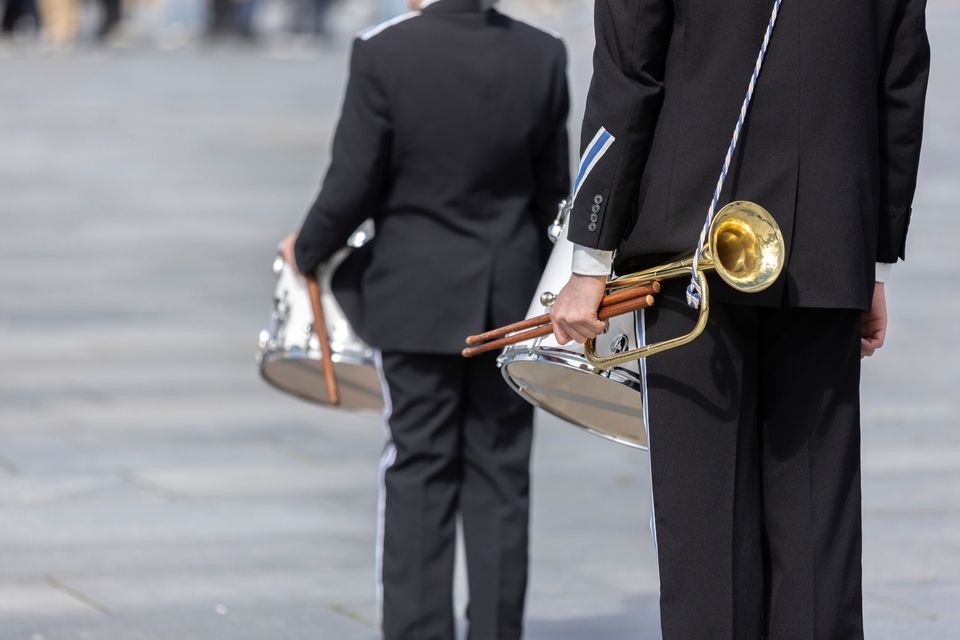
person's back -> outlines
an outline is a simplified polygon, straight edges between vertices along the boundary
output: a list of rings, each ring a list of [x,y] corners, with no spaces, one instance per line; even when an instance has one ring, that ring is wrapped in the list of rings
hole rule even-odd
[[[364,276],[361,334],[378,348],[452,354],[462,349],[463,337],[522,316],[531,298],[547,255],[546,230],[569,186],[565,125],[567,105],[565,46],[555,36],[491,10],[478,10],[479,0],[440,0],[424,8],[360,33],[353,52],[351,88],[335,146],[334,160],[316,207],[335,212],[358,210],[355,202],[362,198],[362,213],[376,220],[376,236],[370,249],[372,261]],[[344,223],[317,236],[327,236],[313,254],[329,252],[327,237],[342,241],[355,225],[356,216],[337,215]],[[376,311],[380,302],[394,297],[403,288],[406,302],[392,306],[389,315]],[[370,113],[349,113],[351,91],[363,93],[357,104]],[[437,267],[457,263],[457,269]]]
[[[744,199],[763,203],[781,225],[789,252],[786,276],[766,293],[750,298],[749,303],[778,304],[784,295],[792,305],[867,309],[872,295],[874,261],[895,263],[902,255],[922,133],[922,103],[929,52],[922,29],[924,0],[783,0],[721,202]],[[598,165],[585,188],[603,191],[613,178],[620,184],[600,212],[597,233],[574,226],[570,237],[589,245],[598,234],[606,249],[620,243],[618,261],[624,271],[694,247],[709,204],[770,15],[772,0],[646,0],[635,3],[609,3],[616,11],[644,13],[636,28],[633,56],[624,59],[623,75],[635,79],[615,101],[597,92],[591,93],[583,134],[586,143],[600,126],[617,131],[618,138],[608,155],[628,154],[630,165],[607,159]],[[612,56],[601,58],[597,77],[613,87]],[[623,30],[635,29],[628,16],[616,14]],[[733,296],[719,287],[718,296]]]

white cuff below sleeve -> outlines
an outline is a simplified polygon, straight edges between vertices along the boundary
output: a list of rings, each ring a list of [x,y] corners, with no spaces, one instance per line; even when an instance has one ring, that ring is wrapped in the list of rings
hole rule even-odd
[[[891,263],[878,263],[876,265],[876,270],[875,281],[879,283],[884,283],[888,281],[891,275],[893,264]]]
[[[580,275],[597,276],[609,276],[612,270],[614,251],[599,250],[581,246],[575,244],[573,253],[572,266],[572,272]]]

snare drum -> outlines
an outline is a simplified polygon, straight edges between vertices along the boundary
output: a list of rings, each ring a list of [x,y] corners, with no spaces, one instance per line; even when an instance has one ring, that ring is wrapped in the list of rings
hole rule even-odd
[[[503,376],[515,391],[534,405],[560,418],[597,435],[636,448],[648,448],[644,424],[642,384],[638,361],[600,371],[587,361],[581,344],[559,345],[552,334],[544,337],[506,347],[498,359]],[[573,250],[573,245],[567,238],[567,229],[564,223],[527,316],[531,318],[548,312],[554,297],[570,278]],[[637,347],[637,332],[634,312],[609,319],[608,329],[597,340],[597,352],[601,356]]]
[[[320,355],[319,340],[313,330],[313,316],[306,281],[278,255],[273,264],[274,272],[278,277],[269,327],[260,332],[257,359],[261,376],[269,383],[282,391],[311,402],[329,404]],[[335,274],[350,254],[369,240],[372,234],[371,225],[365,225],[351,236],[347,247],[339,251],[316,272],[330,342],[331,354],[340,395],[339,409],[382,411],[383,402],[379,380],[374,361],[374,351],[358,337],[333,294],[331,284]]]

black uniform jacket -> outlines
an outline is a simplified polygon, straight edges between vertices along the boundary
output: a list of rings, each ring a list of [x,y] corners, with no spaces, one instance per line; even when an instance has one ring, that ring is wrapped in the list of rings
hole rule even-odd
[[[865,309],[870,304],[875,263],[902,259],[916,182],[930,54],[924,22],[925,0],[784,0],[720,206],[735,199],[753,200],[770,210],[782,228],[788,248],[786,272],[768,293],[735,296],[718,285],[710,290],[718,297],[759,304]],[[586,149],[603,127],[614,139],[583,182],[573,211],[570,238],[579,245],[619,251],[615,262],[618,273],[693,249],[710,203],[773,4],[772,0],[596,0],[594,71],[581,135]]]
[[[560,38],[491,10],[481,10],[480,0],[439,0],[418,13],[408,14],[361,33],[354,44],[348,88],[333,145],[332,160],[320,193],[303,226],[295,249],[299,270],[310,272],[344,244],[349,234],[366,218],[375,219],[376,233],[361,283],[359,312],[349,313],[357,330],[369,343],[384,350],[429,353],[459,353],[465,336],[524,317],[548,254],[546,231],[560,201],[569,191],[569,162],[566,123],[569,108],[565,48]]]

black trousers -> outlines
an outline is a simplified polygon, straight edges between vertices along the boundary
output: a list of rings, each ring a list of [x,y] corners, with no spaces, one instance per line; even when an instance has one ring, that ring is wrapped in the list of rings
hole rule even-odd
[[[862,640],[860,443],[859,436],[860,312],[852,310],[748,307],[714,303],[706,333],[692,344],[646,360],[646,372],[655,524],[661,580],[661,621],[664,640]],[[683,283],[674,283],[641,318],[647,342],[658,341],[691,328],[693,315],[682,300]]]
[[[468,571],[470,639],[475,640],[513,640],[521,637],[528,559],[529,465],[532,435],[532,408],[508,388],[496,367],[494,354],[466,360],[458,355],[381,354],[381,370],[388,390],[386,414],[390,437],[381,462],[382,481],[378,558],[382,591],[382,623],[385,640],[454,640],[453,585],[457,514],[462,522]]]

